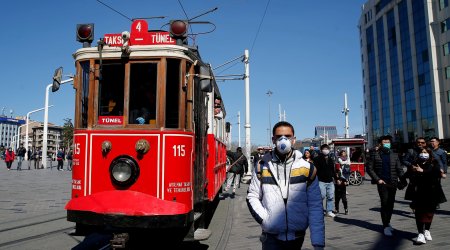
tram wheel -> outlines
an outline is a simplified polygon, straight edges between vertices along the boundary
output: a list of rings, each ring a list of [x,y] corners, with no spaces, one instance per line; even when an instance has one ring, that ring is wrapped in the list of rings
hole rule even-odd
[[[361,185],[363,180],[362,181],[362,176],[359,171],[355,171],[351,172],[351,173],[349,177],[349,181],[350,185]]]

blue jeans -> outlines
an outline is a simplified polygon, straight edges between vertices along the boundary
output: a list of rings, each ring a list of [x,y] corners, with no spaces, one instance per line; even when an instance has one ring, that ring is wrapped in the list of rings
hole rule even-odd
[[[334,196],[335,190],[334,183],[332,182],[320,182],[319,180],[319,185],[321,193],[322,199],[322,200],[326,198],[326,212],[332,212],[334,208]]]
[[[304,236],[305,236],[304,232],[299,232],[295,240],[285,241],[284,241],[277,239],[276,235],[270,234],[263,232],[260,237],[260,241],[262,242],[262,250],[297,250],[301,249],[304,241]]]

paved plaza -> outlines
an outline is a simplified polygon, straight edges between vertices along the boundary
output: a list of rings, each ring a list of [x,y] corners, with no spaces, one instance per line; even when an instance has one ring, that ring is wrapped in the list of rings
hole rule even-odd
[[[403,199],[404,191],[397,191],[394,215],[391,223],[395,229],[394,237],[386,237],[382,233],[381,221],[379,211],[379,200],[375,185],[371,185],[369,180],[360,186],[348,186],[349,215],[340,214],[335,218],[325,218],[326,228],[326,249],[450,249],[450,202],[443,203],[435,215],[431,230],[433,241],[421,246],[415,246],[413,240],[417,235],[414,217],[408,205],[410,203]],[[71,171],[57,171],[55,167],[51,169],[29,169],[25,162],[22,171],[15,171],[16,163],[13,164],[12,170],[8,171],[3,160],[0,164],[0,232],[6,228],[11,228],[24,222],[31,223],[35,220],[42,220],[47,216],[54,218],[65,217],[64,207],[70,197]],[[211,238],[200,243],[196,249],[222,250],[261,249],[261,245],[259,241],[260,227],[250,215],[245,199],[248,185],[242,184],[234,198],[227,196],[220,201],[212,221],[209,227],[213,232]],[[53,247],[49,245],[46,249],[70,249],[78,243],[68,237],[64,248]],[[450,179],[442,180],[444,191],[450,199]],[[308,230],[303,249],[313,249],[311,245]],[[73,223],[66,222],[61,228],[72,227]],[[0,233],[0,249],[12,249],[9,247],[1,248],[2,235],[6,233]],[[57,162],[53,162],[54,167]]]

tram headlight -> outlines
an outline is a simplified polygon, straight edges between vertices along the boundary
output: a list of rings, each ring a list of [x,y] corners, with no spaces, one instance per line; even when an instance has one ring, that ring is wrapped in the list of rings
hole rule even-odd
[[[135,160],[128,156],[119,156],[111,163],[110,168],[110,176],[113,183],[121,187],[127,187],[133,184],[137,179],[139,175],[139,169],[138,165]]]

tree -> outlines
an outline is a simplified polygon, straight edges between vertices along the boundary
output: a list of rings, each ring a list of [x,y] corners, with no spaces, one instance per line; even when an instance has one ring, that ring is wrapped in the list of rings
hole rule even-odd
[[[65,147],[68,149],[70,149],[73,142],[74,124],[73,126],[72,119],[68,118],[65,118],[64,121],[63,129],[62,134],[64,147]]]

